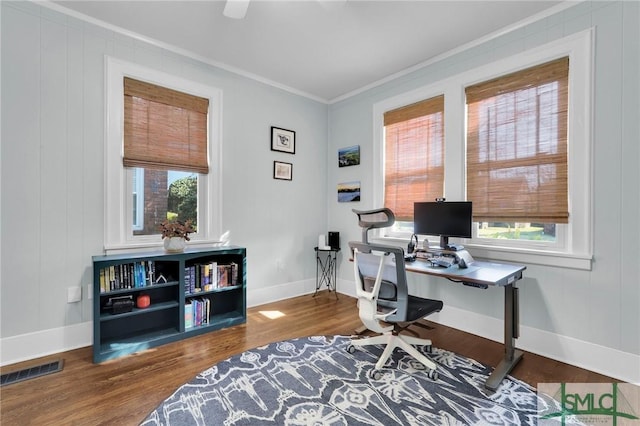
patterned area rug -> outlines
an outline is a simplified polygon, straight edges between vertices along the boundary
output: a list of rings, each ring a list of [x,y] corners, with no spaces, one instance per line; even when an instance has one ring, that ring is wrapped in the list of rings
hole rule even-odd
[[[536,425],[538,398],[533,388],[510,377],[506,378],[496,392],[485,390],[484,383],[492,369],[471,359],[435,348],[430,356],[438,365],[439,378],[436,382],[428,378],[424,366],[397,349],[379,381],[368,376],[383,349],[378,346],[357,349],[353,355],[348,353],[349,338],[342,336],[315,336],[271,344],[242,353],[211,367],[180,388],[145,419],[143,425],[322,425]]]

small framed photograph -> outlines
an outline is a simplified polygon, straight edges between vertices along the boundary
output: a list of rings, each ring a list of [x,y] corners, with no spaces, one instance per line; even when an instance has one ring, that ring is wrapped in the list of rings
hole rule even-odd
[[[295,154],[295,131],[293,131],[275,127],[271,126],[271,151],[278,151],[293,154]]]
[[[361,193],[360,181],[352,181],[350,182],[338,183],[337,188],[338,202],[355,202],[360,201],[360,191]]]
[[[338,154],[338,163],[339,167],[345,167],[352,166],[360,164],[360,146],[358,145],[348,147],[339,149]]]
[[[274,161],[274,165],[273,178],[283,180],[292,180],[292,164],[284,162]]]

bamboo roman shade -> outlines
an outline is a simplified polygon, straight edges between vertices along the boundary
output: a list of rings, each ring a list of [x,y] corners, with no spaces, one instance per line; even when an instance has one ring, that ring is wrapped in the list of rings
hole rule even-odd
[[[417,201],[433,200],[443,195],[444,181],[444,96],[442,95],[384,113],[385,139],[385,178],[384,205],[392,210],[399,221],[413,221],[413,204]]]
[[[567,124],[568,80],[569,58],[562,58],[557,60],[474,85],[466,88],[467,110],[467,199],[473,202],[474,221],[485,222],[515,222],[568,223]]]
[[[190,171],[204,174],[208,173],[207,123],[208,107],[208,99],[199,97],[125,77],[124,82],[124,167],[141,167],[165,170],[175,170]]]

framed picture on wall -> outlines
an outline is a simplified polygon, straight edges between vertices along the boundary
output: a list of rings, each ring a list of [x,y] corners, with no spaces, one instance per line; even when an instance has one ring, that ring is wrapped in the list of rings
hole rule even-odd
[[[361,190],[360,185],[360,181],[353,181],[349,182],[339,183],[337,186],[338,202],[353,202],[360,201],[360,192]]]
[[[271,150],[276,151],[284,152],[286,153],[295,154],[295,131],[293,131],[271,126]]]
[[[338,163],[339,167],[345,167],[352,166],[360,164],[360,146],[358,145],[348,147],[339,149],[338,152]]]
[[[274,161],[273,178],[283,180],[292,180],[292,164],[278,161]]]

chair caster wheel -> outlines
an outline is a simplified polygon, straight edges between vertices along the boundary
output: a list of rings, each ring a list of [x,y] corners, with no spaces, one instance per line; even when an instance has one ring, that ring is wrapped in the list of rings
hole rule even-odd
[[[434,369],[435,370],[430,370],[427,374],[428,378],[434,381],[437,381],[439,377],[439,376],[438,372]]]
[[[356,349],[354,345],[348,345],[346,349],[347,352],[351,354],[355,353]]]
[[[369,377],[374,380],[380,380],[382,376],[382,373],[378,370],[374,370],[376,369],[369,371]]]

